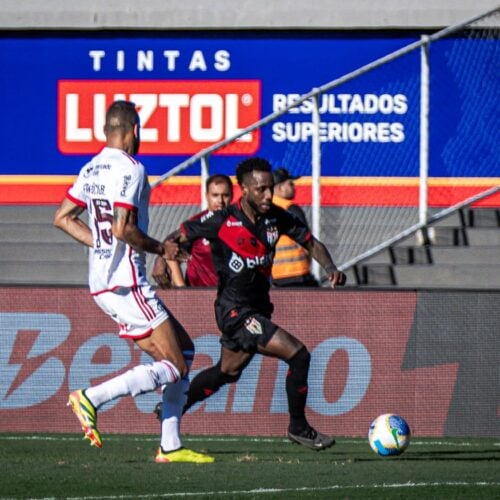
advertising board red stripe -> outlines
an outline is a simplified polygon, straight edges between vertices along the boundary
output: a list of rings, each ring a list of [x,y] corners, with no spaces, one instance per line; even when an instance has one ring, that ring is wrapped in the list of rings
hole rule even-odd
[[[343,182],[337,183],[327,180],[321,187],[321,205],[329,207],[338,206],[388,206],[417,207],[419,202],[419,189],[416,183],[392,183],[388,179],[383,185],[371,183],[369,179],[364,184],[358,181],[351,184]],[[66,195],[67,188],[71,185],[72,180],[62,182],[58,180],[51,182],[49,175],[41,181],[33,176],[27,176],[26,182],[2,180],[0,175],[0,205],[14,205],[31,204],[36,205],[59,204]],[[201,189],[199,183],[189,178],[178,178],[175,183],[164,183],[154,188],[151,194],[151,204],[200,205],[201,199]],[[451,178],[449,183],[430,184],[428,191],[428,206],[439,207],[446,207],[460,202],[493,186],[483,182],[455,185]],[[296,185],[296,202],[301,205],[311,205],[312,199],[310,181]],[[492,207],[500,207],[500,193],[496,193],[488,198],[476,203],[475,206]],[[241,190],[235,186],[234,199],[238,199]]]

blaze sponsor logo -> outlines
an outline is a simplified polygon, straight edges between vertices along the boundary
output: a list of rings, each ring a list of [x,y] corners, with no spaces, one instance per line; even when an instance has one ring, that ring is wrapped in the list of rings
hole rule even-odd
[[[252,258],[248,257],[246,259],[246,264],[247,268],[252,269],[259,266],[266,267],[270,266],[272,264],[272,260],[271,255],[267,254],[266,255],[260,256],[256,255],[256,256]]]
[[[234,252],[233,252],[230,260],[228,266],[233,272],[238,273],[242,271],[245,267],[248,269],[252,269],[256,267],[270,267],[272,263],[272,258],[270,254],[268,254],[261,256],[256,255],[252,257],[247,257],[244,259],[240,256]]]
[[[261,105],[261,81],[254,80],[142,81],[132,80],[110,81],[95,81],[73,80],[58,82],[58,145],[61,152],[68,154],[95,154],[104,144],[105,138],[103,129],[106,109],[115,100],[131,100],[137,105],[141,125],[141,154],[193,154],[204,148],[233,136],[260,119]],[[260,144],[260,132],[256,130],[243,135],[235,142],[220,150],[217,154],[256,153]]]
[[[242,258],[240,256],[233,252],[230,260],[228,266],[233,272],[238,273],[242,271],[244,267],[244,262]]]

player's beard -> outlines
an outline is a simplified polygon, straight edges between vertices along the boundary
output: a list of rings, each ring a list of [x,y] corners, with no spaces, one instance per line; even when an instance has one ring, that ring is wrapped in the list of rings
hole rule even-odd
[[[259,215],[264,215],[269,211],[267,210],[263,210],[260,206],[255,200],[248,198],[246,200],[248,204],[253,211],[255,213]]]

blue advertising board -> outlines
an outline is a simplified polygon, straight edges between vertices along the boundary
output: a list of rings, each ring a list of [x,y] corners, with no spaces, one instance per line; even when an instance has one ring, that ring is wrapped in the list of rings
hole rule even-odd
[[[0,88],[3,98],[3,119],[0,126],[4,149],[0,175],[76,175],[88,158],[103,146],[102,124],[105,109],[114,98],[127,98],[139,104],[143,131],[140,155],[150,175],[161,175],[200,150],[230,136],[268,114],[278,111],[297,97],[419,39],[417,35],[372,33],[368,34],[208,33],[204,35],[118,32],[105,34],[4,34],[0,38]],[[419,172],[420,50],[408,54],[321,95],[322,176],[386,176],[417,177]],[[498,101],[499,89],[498,39],[451,38],[431,45],[430,175],[436,177],[500,177]],[[236,161],[251,154],[267,157],[274,164],[284,164],[300,175],[310,175],[311,103],[307,102],[223,151],[210,160],[217,170],[233,175]],[[184,175],[199,175],[199,165],[188,168]]]

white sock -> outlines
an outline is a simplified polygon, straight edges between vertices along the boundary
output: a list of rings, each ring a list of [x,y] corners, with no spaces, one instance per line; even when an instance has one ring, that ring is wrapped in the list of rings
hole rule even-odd
[[[166,452],[175,450],[182,447],[182,442],[180,434],[180,423],[182,415],[182,411],[187,399],[187,394],[189,387],[189,375],[188,375],[176,383],[168,385],[163,393],[162,406],[161,439],[160,443],[162,450]],[[194,351],[183,351],[184,357],[189,370],[191,366],[194,354]]]
[[[90,387],[85,390],[86,395],[96,409],[105,403],[119,397],[126,395],[136,396],[143,393],[152,391],[165,384],[169,384],[176,383],[180,378],[180,374],[177,368],[168,360],[162,360],[149,364],[136,366],[122,374],[94,387]]]
[[[182,411],[187,398],[187,392],[189,388],[189,379],[186,377],[173,384],[169,385],[163,393],[161,432],[161,448],[166,452],[178,449],[182,447],[182,441],[180,435],[180,422],[182,415]]]

